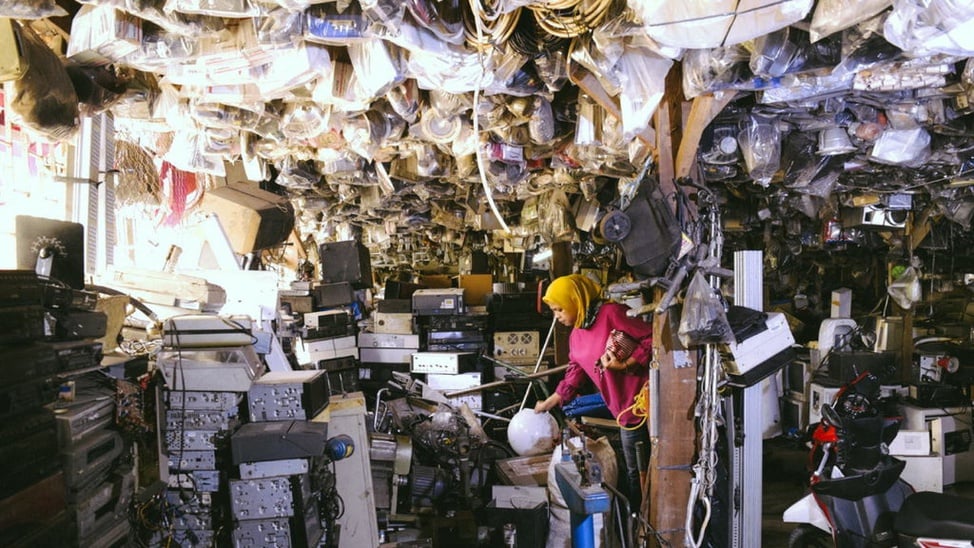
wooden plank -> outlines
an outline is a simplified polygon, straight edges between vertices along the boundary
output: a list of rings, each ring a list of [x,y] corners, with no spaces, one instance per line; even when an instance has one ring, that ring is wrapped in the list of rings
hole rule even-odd
[[[691,479],[690,468],[693,462],[696,440],[696,431],[693,419],[693,409],[696,391],[696,368],[685,351],[681,351],[677,333],[679,316],[668,311],[654,316],[654,342],[656,346],[659,372],[658,392],[649,396],[657,400],[658,406],[649,406],[659,410],[659,416],[654,421],[659,431],[652,437],[648,479],[649,496],[644,498],[641,514],[648,517],[649,523],[670,546],[682,546],[684,542],[687,501],[690,495]]]
[[[655,125],[657,129],[656,137],[657,159],[657,170],[659,177],[659,183],[666,196],[673,195],[677,190],[675,185],[674,142],[679,142],[682,134],[682,119],[681,106],[683,102],[682,85],[682,74],[679,65],[675,65],[666,75],[664,96],[654,115]],[[676,205],[670,202],[671,208]]]

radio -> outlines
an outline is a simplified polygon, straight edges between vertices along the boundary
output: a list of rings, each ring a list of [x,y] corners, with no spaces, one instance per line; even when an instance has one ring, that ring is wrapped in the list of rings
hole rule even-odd
[[[166,391],[166,397],[170,409],[219,410],[227,411],[228,415],[237,415],[237,409],[243,397],[241,393],[216,391]]]
[[[85,402],[65,408],[54,408],[59,443],[62,448],[71,447],[85,436],[97,430],[103,429],[114,423],[115,409],[115,403],[114,398],[106,397]]]
[[[187,450],[168,454],[168,466],[170,470],[190,471],[207,470],[213,470],[217,468],[216,457],[215,451],[194,451]]]
[[[363,332],[358,335],[358,345],[360,349],[367,348],[401,348],[417,350],[419,347],[419,335],[413,334],[373,333]]]
[[[413,313],[417,315],[458,315],[463,313],[465,309],[463,296],[464,290],[460,288],[447,288],[445,289],[418,289],[411,296]]]
[[[428,373],[459,374],[477,370],[477,355],[469,352],[417,352],[412,354],[410,373]]]
[[[165,441],[167,450],[172,453],[178,453],[181,451],[212,451],[217,449],[220,444],[220,432],[209,430],[190,430],[176,429],[165,432]]]
[[[73,450],[63,453],[63,466],[65,474],[65,481],[69,488],[78,488],[109,468],[116,458],[122,453],[124,446],[123,440],[117,432],[109,430],[105,430],[92,436],[90,440],[77,446]]]
[[[319,370],[299,370],[297,371],[270,371],[251,385],[248,395],[250,421],[309,420],[328,406],[330,393],[327,372]]]
[[[307,474],[309,470],[309,463],[307,459],[301,458],[297,459],[286,459],[256,462],[247,462],[239,464],[239,470],[241,479],[256,479],[273,477],[278,476],[289,476],[303,474]]]
[[[233,532],[234,546],[263,546],[286,547],[292,546],[291,539],[290,523],[288,518],[268,518],[266,519],[250,519],[237,521]]]
[[[232,514],[236,520],[253,520],[294,516],[294,502],[290,479],[286,477],[273,477],[270,478],[230,480],[230,502]]]
[[[511,358],[535,358],[540,354],[539,332],[535,331],[498,331],[494,333],[493,342],[493,355],[499,359],[505,360]]]
[[[228,411],[220,410],[182,409],[177,406],[166,411],[166,430],[171,431],[179,429],[192,430],[233,430],[239,421],[237,417],[237,408],[235,407]]]
[[[197,470],[186,473],[172,473],[169,477],[168,484],[171,489],[187,489],[199,492],[213,493],[218,492],[220,488],[221,472],[218,470]]]

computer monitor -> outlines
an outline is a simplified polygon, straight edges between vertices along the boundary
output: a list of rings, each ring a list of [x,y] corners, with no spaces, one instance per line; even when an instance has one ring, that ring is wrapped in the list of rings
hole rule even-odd
[[[39,274],[56,279],[76,289],[84,289],[85,264],[84,260],[85,246],[85,230],[83,224],[45,218],[19,215],[15,219],[17,258],[17,269],[35,270]]]

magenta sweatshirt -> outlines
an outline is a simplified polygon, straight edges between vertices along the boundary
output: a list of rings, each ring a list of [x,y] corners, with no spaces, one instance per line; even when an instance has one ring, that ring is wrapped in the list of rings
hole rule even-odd
[[[648,364],[652,355],[652,325],[638,318],[631,318],[626,315],[628,307],[618,303],[606,302],[601,304],[594,322],[587,328],[574,328],[569,335],[569,366],[562,381],[556,386],[556,392],[562,397],[562,406],[574,399],[585,386],[586,378],[590,379],[600,393],[613,416],[618,418],[621,411],[632,405],[635,397],[648,379]],[[619,329],[640,342],[632,356],[638,364],[629,371],[604,370],[598,366],[600,357],[604,354],[608,336],[612,329]],[[625,426],[637,424],[640,420],[628,413],[619,420]]]

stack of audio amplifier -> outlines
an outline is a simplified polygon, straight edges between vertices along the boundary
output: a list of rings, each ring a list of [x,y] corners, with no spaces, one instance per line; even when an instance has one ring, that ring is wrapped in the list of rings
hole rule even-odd
[[[324,484],[334,484],[334,477],[325,482],[322,457],[327,440],[327,423],[310,421],[328,407],[329,400],[328,373],[321,370],[269,372],[252,384],[247,397],[250,422],[244,425],[230,437],[233,463],[239,471],[239,477],[229,480],[229,495],[233,521],[232,534],[233,546],[282,546],[311,548],[318,545],[324,534],[321,503],[330,508],[332,501],[322,501]]]
[[[102,343],[94,340],[105,335],[107,319],[104,313],[96,312],[97,294],[69,287],[60,282],[26,270],[0,270],[0,417],[0,507],[18,507],[39,496],[49,498],[55,511],[47,515],[22,516],[0,515],[0,545],[18,545],[14,540],[30,537],[31,530],[50,528],[59,541],[76,542],[79,532],[75,527],[47,526],[43,522],[62,510],[74,511],[79,503],[85,503],[122,450],[122,441],[107,423],[83,433],[65,433],[64,422],[56,420],[52,403],[70,401],[76,396],[74,378],[101,367]],[[19,527],[18,539],[6,539],[5,531]],[[56,493],[39,493],[52,483],[60,486]],[[84,527],[83,533],[91,532],[94,527]],[[18,523],[21,518],[31,521]]]
[[[464,303],[464,290],[460,288],[444,289],[421,289],[412,293],[412,308],[420,334],[424,351],[411,354],[410,371],[412,375],[423,375],[428,388],[445,392],[477,386],[490,380],[492,371],[483,369],[479,358],[487,346],[486,337],[487,315],[469,313]],[[452,404],[459,405],[464,402],[472,409],[478,410],[482,408],[482,397],[478,392],[470,395],[453,398]]]
[[[245,316],[188,315],[169,318],[163,325],[163,347],[157,355],[156,365],[165,379],[165,387],[161,392],[160,421],[164,427],[161,431],[160,477],[167,479],[164,508],[169,527],[156,533],[149,544],[156,545],[227,545],[230,512],[228,500],[229,439],[241,424],[240,407],[253,382],[264,374],[265,366],[253,347],[252,320]]]
[[[393,379],[392,373],[397,372],[404,373],[408,372],[412,354],[420,350],[420,337],[416,332],[410,299],[385,299],[378,302],[372,316],[371,331],[360,333],[358,343],[360,349],[361,367],[359,371],[359,384],[364,390],[375,391]]]
[[[315,366],[322,361],[340,359],[344,358],[357,360],[359,355],[356,340],[356,325],[354,317],[349,308],[338,308],[334,309],[312,312],[304,314],[304,335],[303,340],[310,364]]]

